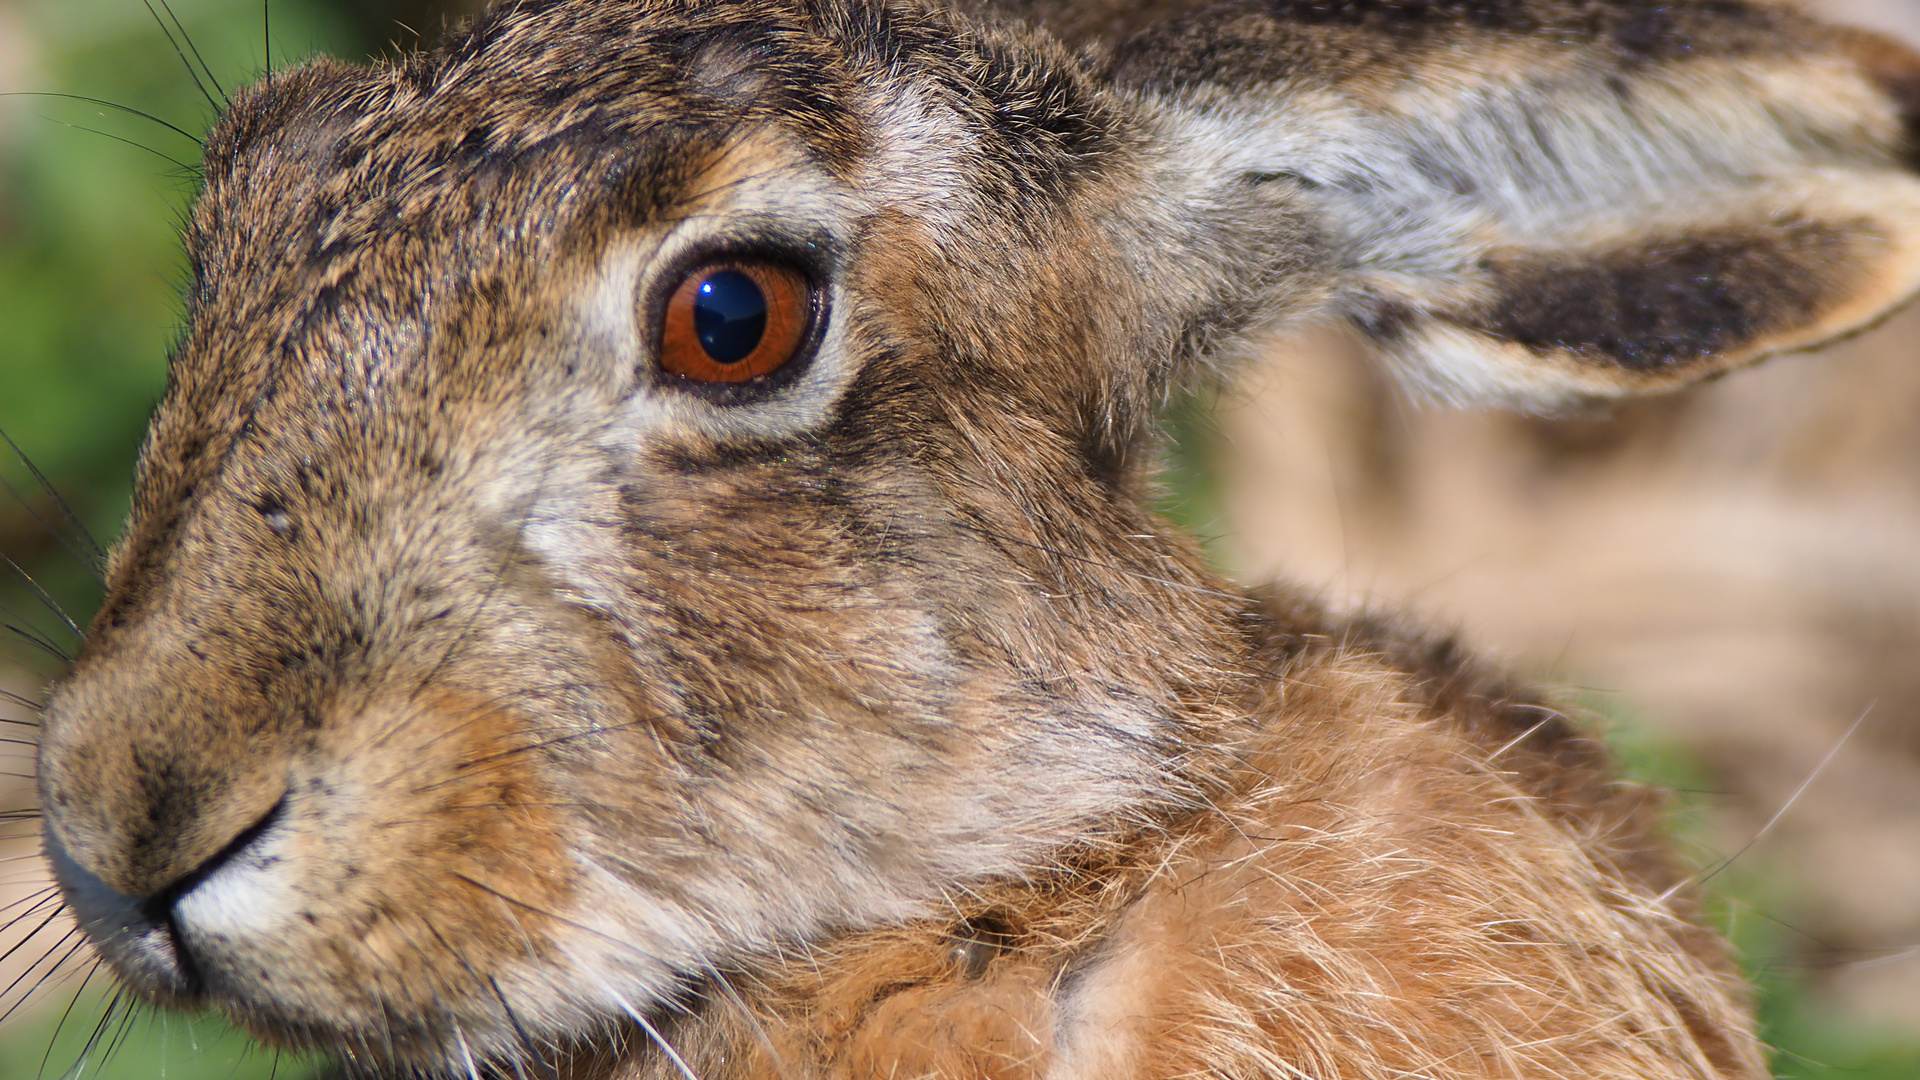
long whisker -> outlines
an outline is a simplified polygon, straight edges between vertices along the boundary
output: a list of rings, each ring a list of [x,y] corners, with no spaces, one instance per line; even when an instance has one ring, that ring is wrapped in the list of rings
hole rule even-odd
[[[26,915],[29,915],[49,899],[51,894],[57,892],[57,886],[49,884],[4,906],[0,906],[0,912],[4,912],[24,904],[32,904]],[[27,916],[19,916],[0,926],[0,933],[3,933]]]
[[[49,915],[30,931],[21,936],[20,940],[0,955],[0,961],[10,959],[13,955],[33,941],[38,935],[61,916],[65,910],[65,903],[59,903]],[[48,900],[43,899],[9,921],[4,929],[9,930],[15,925],[35,915]],[[32,967],[44,960],[44,955]]]
[[[84,634],[73,619],[61,606],[38,582],[13,560],[4,554],[0,554],[0,563],[14,576],[26,585],[40,603],[63,622],[76,638],[84,640]]]
[[[100,967],[100,963],[96,961],[83,977],[80,984],[75,990],[47,1042],[47,1048],[43,1056],[39,1075],[44,1075],[60,1032],[66,1025],[79,1001],[84,996],[87,986]],[[110,1001],[107,1012],[110,1014],[114,1003]],[[117,993],[113,1001],[117,1002],[118,997]]]
[[[42,91],[15,91],[0,93],[0,98],[11,97],[41,97],[76,101],[113,109],[151,122],[192,141],[197,145],[204,145],[201,139],[182,128],[157,116],[139,109],[109,100],[71,93]],[[12,445],[13,440],[0,431],[0,438]],[[14,446],[15,453],[19,454],[19,448]]]
[[[161,7],[179,32],[180,39],[185,42],[209,82],[219,94],[223,102],[230,104],[230,99],[181,22],[167,0],[159,0]]]
[[[489,976],[487,981],[500,1002],[523,1045],[531,1047],[531,1038],[506,999],[495,978]],[[538,963],[538,953],[535,945],[516,912],[503,901],[498,901],[503,912],[519,935],[530,959]],[[548,1066],[553,1080],[560,1080],[560,1067],[557,1059]],[[533,1062],[536,1066],[541,1063],[536,1055]]]
[[[460,723],[440,730],[427,740],[414,746],[415,752],[422,752],[449,740],[460,737],[492,710],[513,710],[522,698],[575,689],[592,689],[586,685],[563,681],[545,686],[538,691],[524,690],[492,694],[479,700]],[[536,750],[548,745],[562,744],[582,736],[603,734],[638,726],[645,721],[637,719],[584,732],[569,732],[546,743],[513,747],[480,757],[462,761],[458,769],[466,772],[527,750]],[[390,723],[370,742],[369,746],[380,746],[404,724],[407,718],[403,715]],[[460,782],[463,778],[455,777],[414,788],[412,793],[419,794],[449,784]]]
[[[542,1059],[529,1033],[511,1007],[495,979],[477,972],[462,953],[425,917],[421,916],[420,921],[427,931],[475,982],[488,985],[504,1011],[528,1062],[538,1067]],[[519,1080],[526,1080],[520,1061],[514,1058],[508,1062]],[[462,1052],[467,1056],[471,1068],[472,1058],[470,1050],[461,1035]],[[558,1076],[557,1066],[553,1071]]]
[[[207,88],[199,73],[188,59],[184,51],[165,21],[149,0],[142,0],[143,4],[151,14],[164,35],[187,70],[195,86],[211,107],[217,111],[222,107]]]
[[[666,1056],[684,1080],[700,1080],[699,1076],[652,1022],[615,990],[601,981],[600,988],[647,1036]]]
[[[0,611],[11,617],[0,622],[7,630],[42,651],[50,653],[63,660],[71,660],[71,655],[39,629],[21,617],[21,612],[0,605]]]
[[[1804,794],[1822,774],[1862,725],[1877,705],[1877,701],[1868,704],[1820,762],[1795,791],[1754,835],[1736,851],[1722,860],[1705,873],[1694,875],[1670,887],[1657,898],[1663,903],[1682,890],[1705,884],[1729,867],[1768,834],[1777,823],[1782,820]]]
[[[199,169],[164,152],[134,140],[94,128],[43,116],[42,119],[68,128],[101,136],[144,151],[171,163],[189,175],[199,175]]]
[[[113,1034],[102,1050],[102,1062],[111,1061],[131,1033],[134,1025],[141,1015],[136,1003],[130,1000],[126,1008],[122,1010],[122,1017]]]
[[[82,1046],[79,1057],[74,1066],[68,1071],[68,1075],[76,1080],[85,1073],[87,1064],[98,1049],[109,1025],[116,1019],[124,999],[124,991],[116,991],[93,1031]],[[52,1043],[50,1039],[49,1056],[52,1049]],[[57,1039],[58,1028],[53,1038]]]
[[[44,883],[40,888],[35,889],[7,904],[0,912],[14,912],[4,923],[0,923],[0,934],[11,934],[15,928],[45,911],[52,905],[51,917],[57,917],[65,905],[58,895],[58,886]],[[51,922],[50,918],[22,936],[22,941],[16,944],[0,957],[0,962],[9,957],[28,940],[35,936]]]
[[[0,604],[0,615],[7,617],[7,625],[17,628],[17,632],[22,636],[29,637],[42,646],[63,653],[67,651],[45,631],[31,621],[26,614],[8,605]]]
[[[9,621],[0,620],[0,626],[33,647],[65,663],[71,663],[73,657],[64,650],[29,628]]]
[[[758,1015],[751,1009],[728,977],[709,961],[703,965],[710,979],[722,992],[747,1023],[769,1058],[774,1063],[777,1074],[783,1076],[793,1075]]]
[[[104,559],[105,552],[66,499],[46,475],[7,432],[0,430],[0,440],[4,440],[17,458],[64,517],[85,541],[99,559]],[[198,139],[177,128],[173,128],[197,143]],[[158,118],[148,117],[168,127],[173,126]]]
[[[40,525],[59,545],[81,565],[87,569],[89,573],[97,582],[104,584],[104,579],[94,560],[81,552],[66,535],[44,517],[10,480],[0,476],[0,486],[5,489],[36,523]]]
[[[82,932],[76,928],[64,935],[24,972],[13,981],[4,991],[0,991],[0,1000],[4,1000],[36,969],[77,935],[80,939],[49,967],[36,978],[34,984],[0,1015],[1,1023],[23,1006],[75,955],[88,944]]]
[[[35,712],[44,712],[44,706],[40,703],[11,691],[0,690],[0,700],[10,701]],[[37,723],[25,721],[17,721],[0,719],[0,722],[13,723],[37,727]]]
[[[0,1001],[10,995],[31,972],[81,932],[75,927],[63,935],[44,953],[0,993]],[[4,955],[9,957],[30,942],[43,930],[65,912],[66,908],[63,902],[53,913]],[[74,948],[85,944],[84,937]],[[4,1014],[0,1014],[0,1019],[4,1019]]]
[[[457,1022],[453,1025],[455,1037],[461,1051],[465,1066],[470,1080],[482,1080],[476,1063],[463,1030],[459,1026]]]
[[[569,732],[534,742],[508,748],[460,762],[458,769],[463,774],[511,759],[519,755],[566,745],[578,740],[602,737],[610,733],[641,726],[645,721],[638,719],[586,731]],[[457,775],[448,778],[430,782],[410,789],[412,794],[422,794],[467,781],[467,776]],[[427,747],[457,733],[457,729],[428,742]],[[550,803],[546,805],[586,805]]]
[[[75,534],[79,536],[89,550],[86,554],[76,549],[69,534],[46,519],[11,481],[0,476],[0,482],[19,504],[38,523],[99,582],[105,583],[99,567],[105,557],[104,552],[69,504],[45,475],[4,430],[0,428],[0,436]]]
[[[684,1080],[700,1080],[697,1074],[650,1020],[603,980],[598,980],[601,989],[667,1056]],[[624,948],[633,948],[630,944],[573,920],[568,919],[508,895],[469,876],[456,871],[453,876],[509,905],[523,909],[601,938]]]
[[[526,1055],[528,1063],[538,1068],[543,1062],[530,1034],[514,1010],[494,977],[487,976],[485,981],[500,1004]],[[519,1061],[510,1062],[517,1077],[526,1080]],[[559,1076],[558,1066],[549,1064],[549,1071],[556,1080]]]

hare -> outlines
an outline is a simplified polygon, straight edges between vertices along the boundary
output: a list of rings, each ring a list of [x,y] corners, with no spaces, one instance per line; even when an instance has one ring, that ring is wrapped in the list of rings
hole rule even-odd
[[[1156,406],[1282,331],[1348,323],[1426,394],[1545,410],[1670,388],[1859,329],[1920,289],[1920,59],[1887,41],[1744,0],[1300,0],[949,7],[903,0],[580,0],[504,5],[436,51],[365,69],[316,60],[240,94],[209,136],[205,188],[187,223],[189,315],[86,650],[47,702],[39,771],[47,856],[85,933],[130,989],[155,1003],[218,1007],[268,1041],[332,1053],[350,1076],[793,1077],[1762,1077],[1743,987],[1658,833],[1659,796],[1615,780],[1605,749],[1538,693],[1389,618],[1335,613],[1294,592],[1235,589],[1151,509]]]

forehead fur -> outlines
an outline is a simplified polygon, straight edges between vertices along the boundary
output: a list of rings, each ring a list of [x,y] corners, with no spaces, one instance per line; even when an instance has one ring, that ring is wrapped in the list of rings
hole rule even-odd
[[[511,8],[482,21],[463,38],[435,52],[365,69],[323,60],[278,76],[239,98],[208,138],[207,187],[188,240],[198,262],[213,260],[238,243],[257,248],[262,231],[288,230],[286,254],[322,259],[401,234],[423,241],[476,223],[496,226],[495,242],[547,232],[584,208],[609,204],[625,216],[646,215],[670,204],[710,150],[761,128],[778,127],[834,175],[848,176],[871,141],[870,129],[850,107],[856,61],[788,8],[720,3],[660,12],[614,3],[575,10]]]
[[[699,146],[723,144],[761,128],[778,128],[838,180],[859,180],[876,156],[904,144],[964,154],[975,180],[996,196],[1060,195],[1108,150],[1114,123],[1060,46],[1035,32],[966,23],[950,12],[869,0],[798,4],[711,0],[700,3],[519,4],[503,7],[442,48],[389,64],[359,67],[322,60],[272,78],[240,96],[207,138],[207,189],[189,241],[198,256],[237,215],[255,219],[305,203],[309,227],[318,214],[333,245],[392,233],[395,222],[524,204],[549,214],[556,197],[626,199],[625,213],[659,210],[699,165]],[[262,183],[294,197],[261,200]]]

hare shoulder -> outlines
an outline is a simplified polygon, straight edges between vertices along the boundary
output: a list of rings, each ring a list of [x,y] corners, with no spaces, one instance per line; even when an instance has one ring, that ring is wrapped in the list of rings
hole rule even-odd
[[[1765,1077],[1767,1069],[1749,1030],[1748,993],[1717,937],[1685,918],[1686,881],[1659,832],[1661,794],[1616,778],[1603,745],[1537,695],[1474,664],[1451,640],[1414,637],[1388,622],[1341,619],[1311,604],[1271,595],[1262,609],[1260,658],[1276,677],[1255,679],[1244,726],[1196,754],[1209,781],[1187,810],[1140,823],[1134,835],[1069,849],[1031,879],[953,895],[948,916],[822,941],[732,978],[730,992],[709,997],[663,1029],[682,1061],[656,1057],[633,1076],[835,1076],[898,1075],[1085,1078],[1192,1075]]]

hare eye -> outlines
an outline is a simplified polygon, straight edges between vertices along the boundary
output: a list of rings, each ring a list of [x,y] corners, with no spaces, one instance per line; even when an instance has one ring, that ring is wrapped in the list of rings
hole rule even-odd
[[[660,346],[660,366],[668,373],[702,383],[742,383],[768,376],[786,366],[802,349],[813,321],[815,304],[809,279],[796,269],[774,262],[741,260],[709,263],[698,268],[681,281],[668,301]]]

